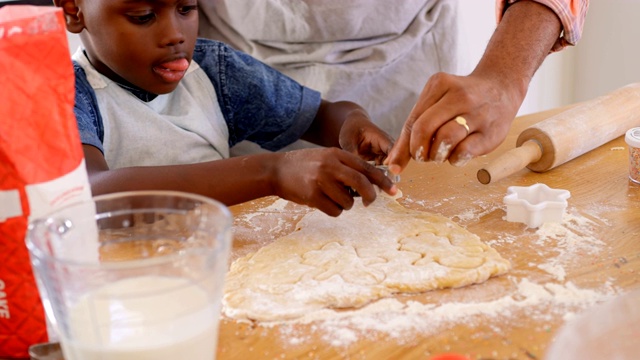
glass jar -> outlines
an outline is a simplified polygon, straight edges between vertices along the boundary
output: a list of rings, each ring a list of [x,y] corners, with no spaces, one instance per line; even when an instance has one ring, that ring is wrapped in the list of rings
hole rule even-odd
[[[636,127],[628,130],[625,136],[625,140],[629,147],[629,177],[631,181],[637,184],[640,184],[640,127]]]

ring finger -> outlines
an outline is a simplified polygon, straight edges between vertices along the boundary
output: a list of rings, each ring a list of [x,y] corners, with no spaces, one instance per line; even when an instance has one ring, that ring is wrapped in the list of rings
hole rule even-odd
[[[445,123],[436,131],[432,145],[429,158],[438,164],[446,161],[453,150],[459,144],[472,132],[472,124],[462,114],[454,117]]]

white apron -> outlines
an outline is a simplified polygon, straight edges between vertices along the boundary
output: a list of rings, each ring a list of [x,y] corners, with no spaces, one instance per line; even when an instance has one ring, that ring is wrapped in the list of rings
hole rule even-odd
[[[213,86],[204,72],[195,62],[191,63],[186,75],[172,93],[160,95],[149,102],[144,102],[95,70],[81,50],[77,51],[73,57],[84,69],[88,80],[95,92],[104,128],[104,155],[110,169],[137,166],[153,166],[187,164],[216,160],[229,157],[228,128],[221,112]]]

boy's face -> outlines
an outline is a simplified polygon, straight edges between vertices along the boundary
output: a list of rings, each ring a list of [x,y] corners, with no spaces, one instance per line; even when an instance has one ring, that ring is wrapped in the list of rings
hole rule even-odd
[[[152,93],[161,94],[173,91],[183,77],[191,60],[197,36],[198,28],[197,0],[57,0],[57,5],[62,6],[67,16],[67,27],[73,32],[79,28],[81,38],[86,49],[89,59],[97,70],[114,81],[129,83]],[[81,24],[70,24],[69,9],[77,11],[77,21]],[[69,2],[75,4],[75,8],[69,7]]]

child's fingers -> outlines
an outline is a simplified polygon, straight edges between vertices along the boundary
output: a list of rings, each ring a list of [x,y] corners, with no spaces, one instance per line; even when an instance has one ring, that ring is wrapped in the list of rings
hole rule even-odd
[[[346,165],[345,170],[339,173],[337,179],[344,184],[344,186],[349,187],[356,191],[362,198],[364,205],[368,205],[374,201],[377,195],[374,184],[389,194],[395,194],[395,187],[391,179],[386,176],[384,172],[371,164],[356,157],[343,159],[343,164]]]
[[[333,180],[323,185],[321,190],[330,198],[344,209],[349,210],[353,205],[354,201],[353,197],[362,197],[363,201],[368,204],[374,201],[376,196],[376,191],[371,181],[362,173],[364,165],[357,164],[358,170],[347,164],[340,163],[340,168],[327,175]]]
[[[350,208],[353,204],[353,199],[347,195],[351,203],[348,208],[335,201],[329,196],[323,193],[315,199],[313,206],[330,216],[335,217],[339,216],[345,208],[346,209]],[[346,203],[350,202],[347,199],[345,202]]]

